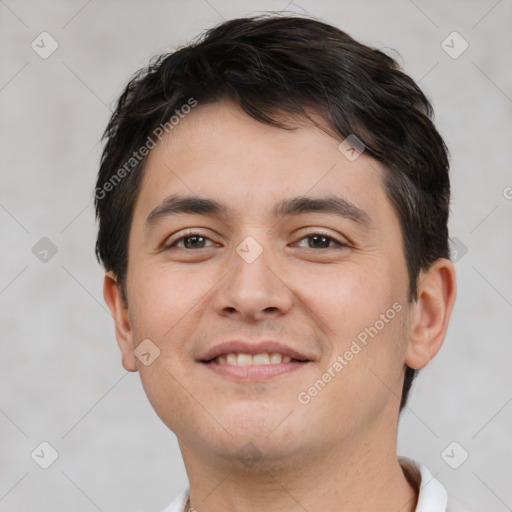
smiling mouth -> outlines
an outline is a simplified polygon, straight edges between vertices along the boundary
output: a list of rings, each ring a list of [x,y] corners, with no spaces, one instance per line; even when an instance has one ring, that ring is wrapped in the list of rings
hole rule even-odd
[[[295,359],[277,352],[269,353],[263,352],[265,353],[253,354],[255,355],[244,353],[231,353],[220,355],[217,357],[208,361],[203,361],[204,363],[209,364],[228,365],[242,367],[251,366],[274,365],[290,363],[304,363],[309,361],[307,360],[301,360]]]
[[[289,356],[276,352],[265,352],[254,354],[232,352],[230,353],[222,354],[212,359],[200,361],[205,367],[220,376],[230,378],[240,382],[255,381],[260,381],[286,374],[290,374],[308,366],[313,361],[295,359]]]

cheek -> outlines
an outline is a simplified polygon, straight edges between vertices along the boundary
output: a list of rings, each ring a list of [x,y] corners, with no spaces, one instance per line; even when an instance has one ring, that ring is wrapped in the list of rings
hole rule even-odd
[[[189,373],[192,363],[189,352],[190,336],[197,322],[202,297],[210,290],[212,285],[205,273],[177,270],[177,266],[171,269],[170,265],[155,265],[139,262],[129,276],[129,294],[130,313],[135,344],[139,344],[142,340],[149,339],[158,347],[159,356],[148,366],[137,361],[140,378],[145,392],[156,413],[172,430],[182,431],[186,428],[182,424],[182,411],[190,410],[193,417],[188,416],[187,421],[196,421],[195,417],[197,405],[188,393],[184,392],[184,385],[188,390]]]
[[[403,323],[405,308],[402,290],[397,290],[396,283],[375,265],[364,269],[359,265],[347,265],[325,276],[306,274],[307,277],[301,277],[297,289],[301,290],[301,301],[314,313],[313,317],[322,319],[317,324],[325,333],[330,344],[329,350],[324,357],[319,372],[328,372],[329,388],[333,389],[337,397],[344,396],[343,400],[366,400],[371,395],[389,394],[389,391],[379,378],[394,389],[400,378],[405,356],[404,330]],[[352,390],[347,397],[346,389]]]
[[[158,264],[153,265],[140,262],[136,269],[129,275],[131,290],[130,305],[135,321],[132,327],[138,336],[158,339],[162,344],[171,337],[180,324],[185,324],[193,318],[195,311],[214,283],[213,277],[205,272],[200,273],[190,268]]]
[[[402,375],[405,353],[399,342],[401,334],[401,319],[396,316],[378,331],[379,322],[375,328],[375,321],[368,327],[351,327],[356,336],[348,336],[336,340],[330,360],[318,372],[315,379],[304,385],[301,403],[310,402],[305,408],[309,423],[315,418],[314,422],[321,426],[326,437],[338,438],[340,424],[348,432],[360,429],[362,425],[368,425],[387,408],[398,408],[403,379]],[[357,337],[361,332],[364,336]]]
[[[399,296],[395,297],[393,286],[389,279],[385,279],[386,273],[379,270],[377,261],[365,266],[359,263],[351,262],[345,262],[328,272],[320,270],[313,272],[302,272],[295,276],[294,288],[303,303],[322,320],[319,325],[325,325],[329,337],[343,346],[343,340],[347,341],[357,336],[364,328],[372,326],[379,318],[380,313],[385,313]]]

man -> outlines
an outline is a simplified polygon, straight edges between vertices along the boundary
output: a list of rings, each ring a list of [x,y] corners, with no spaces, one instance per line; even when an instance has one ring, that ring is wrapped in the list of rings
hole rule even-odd
[[[265,16],[228,21],[207,32],[200,40],[153,62],[128,83],[109,124],[95,195],[99,229],[96,252],[105,267],[104,296],[115,321],[115,330],[125,370],[139,371],[145,392],[158,415],[177,436],[190,484],[165,511],[364,511],[439,512],[453,509],[442,486],[423,465],[396,456],[397,422],[416,372],[428,364],[443,344],[456,293],[454,264],[449,260],[448,221],[450,191],[447,150],[431,119],[432,107],[415,83],[384,53],[360,44],[336,28],[309,18]]]

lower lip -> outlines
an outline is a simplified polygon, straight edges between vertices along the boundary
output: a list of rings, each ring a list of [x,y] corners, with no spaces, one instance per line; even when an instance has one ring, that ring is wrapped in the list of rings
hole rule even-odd
[[[262,365],[238,366],[228,364],[208,363],[201,363],[205,366],[218,374],[240,380],[258,380],[270,378],[280,375],[294,372],[306,366],[308,363],[291,361],[293,362]]]

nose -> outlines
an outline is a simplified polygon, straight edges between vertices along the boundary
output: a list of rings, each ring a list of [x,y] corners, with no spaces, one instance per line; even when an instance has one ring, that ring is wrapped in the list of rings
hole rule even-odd
[[[289,312],[293,304],[293,293],[285,282],[284,275],[268,247],[265,248],[251,237],[247,237],[236,249],[229,260],[230,270],[217,289],[214,299],[214,306],[218,314],[222,316],[229,316],[234,319],[254,322],[271,318],[276,318]]]

